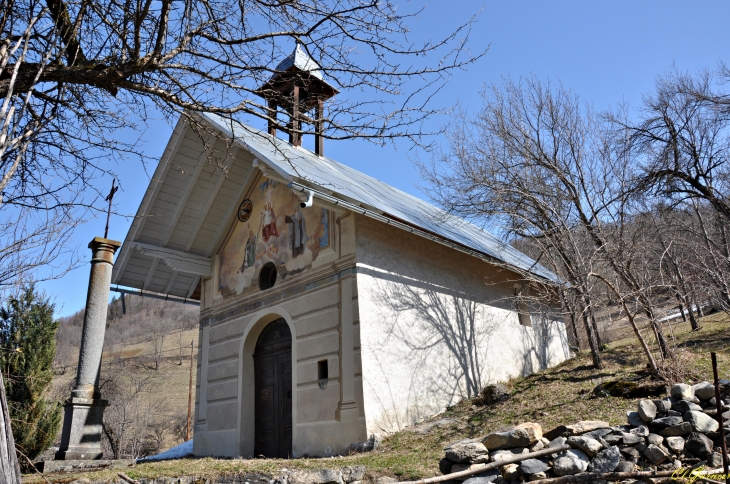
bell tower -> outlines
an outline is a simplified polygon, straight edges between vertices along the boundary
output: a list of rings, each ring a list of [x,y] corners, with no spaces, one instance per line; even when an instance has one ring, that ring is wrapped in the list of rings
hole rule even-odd
[[[320,156],[324,156],[324,139],[323,135],[324,127],[323,110],[324,102],[338,93],[337,89],[324,81],[320,67],[304,50],[298,42],[292,54],[279,63],[273,76],[255,92],[267,100],[269,118],[273,119],[268,124],[268,134],[276,136],[276,124],[277,109],[280,107],[290,115],[285,131],[289,133],[289,142],[295,146],[302,146],[301,122],[314,125],[315,137],[315,153]],[[314,119],[306,114],[314,109]]]

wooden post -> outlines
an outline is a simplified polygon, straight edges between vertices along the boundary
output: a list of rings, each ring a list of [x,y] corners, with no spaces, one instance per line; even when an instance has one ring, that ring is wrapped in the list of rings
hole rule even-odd
[[[277,112],[276,110],[277,106],[275,101],[273,99],[269,99],[268,102],[269,111],[268,114],[272,120],[268,121],[268,133],[272,136],[276,137],[276,125],[275,121],[277,116]]]
[[[192,395],[192,387],[193,365],[193,349],[194,343],[191,339],[190,369],[189,380],[189,388],[188,411],[187,416],[186,437],[185,441],[189,441],[191,437],[191,417]]]
[[[320,156],[324,156],[324,143],[323,130],[324,132],[323,108],[324,100],[320,98],[317,100],[317,104],[315,110],[315,154]]]
[[[301,146],[301,135],[300,130],[301,122],[299,118],[299,102],[300,98],[299,93],[299,86],[294,85],[292,89],[290,119],[290,125],[289,142],[294,146]]]
[[[2,477],[2,482],[17,484],[21,484],[21,474],[16,452],[9,413],[6,398],[2,374],[0,371],[0,477]]]
[[[711,359],[713,371],[716,403],[717,414],[719,425],[721,445],[723,465],[723,469],[724,471],[726,484],[730,484],[730,476],[727,449],[727,445],[723,419],[722,412],[722,402],[720,398],[719,382],[716,353],[711,352]]]

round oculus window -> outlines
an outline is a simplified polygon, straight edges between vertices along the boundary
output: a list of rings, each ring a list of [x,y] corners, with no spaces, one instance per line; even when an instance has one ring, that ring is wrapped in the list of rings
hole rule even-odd
[[[259,286],[261,290],[269,289],[274,286],[277,278],[277,270],[275,264],[272,262],[267,262],[262,268],[259,275]]]

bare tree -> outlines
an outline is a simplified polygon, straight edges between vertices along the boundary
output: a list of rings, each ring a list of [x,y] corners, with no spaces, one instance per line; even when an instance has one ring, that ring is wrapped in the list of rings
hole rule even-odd
[[[142,128],[154,110],[169,118],[203,112],[228,116],[252,116],[280,127],[275,112],[263,100],[259,88],[277,72],[276,63],[286,57],[297,42],[319,66],[319,73],[339,90],[356,89],[364,97],[354,97],[345,93],[327,104],[323,119],[314,121],[326,124],[326,138],[366,138],[380,143],[400,136],[421,144],[423,121],[439,110],[429,106],[431,96],[446,82],[449,72],[470,65],[484,53],[472,55],[467,47],[471,20],[438,39],[414,43],[407,36],[414,14],[402,13],[392,1],[363,0],[290,2],[215,0],[203,2],[188,0],[181,2],[144,0],[135,2],[72,0],[0,0],[0,221],[0,285],[55,259],[65,250],[69,230],[78,219],[99,208],[106,188],[100,185],[101,178],[114,175],[115,165],[130,157],[146,159],[143,150],[120,140],[120,131]],[[16,255],[34,249],[35,259]],[[304,128],[301,133],[315,132],[313,127]],[[18,262],[15,267],[1,258]]]
[[[595,315],[602,302],[594,300],[600,286],[607,288],[624,307],[633,302],[638,304],[656,339],[662,359],[672,354],[657,316],[652,298],[654,282],[646,271],[637,271],[631,264],[642,257],[642,233],[629,223],[637,209],[626,186],[634,179],[631,160],[626,157],[622,139],[616,137],[593,112],[568,91],[543,84],[533,78],[517,83],[507,80],[502,87],[493,86],[484,93],[484,107],[474,119],[460,123],[449,132],[450,150],[437,157],[435,163],[424,170],[438,202],[450,211],[491,227],[498,227],[509,240],[527,240],[532,248],[528,253],[563,280],[577,305],[592,353],[594,366],[602,367],[599,336]],[[655,360],[637,326],[633,325],[651,366],[656,369]],[[528,271],[522,276],[547,288],[545,282]],[[566,314],[577,314],[574,308],[567,308]]]
[[[164,341],[167,330],[165,327],[156,326],[155,327],[151,335],[152,343],[154,367],[155,371],[158,371],[160,363],[164,361]]]
[[[708,69],[694,76],[673,71],[658,78],[654,92],[645,96],[642,116],[638,123],[633,123],[621,116],[612,116],[611,120],[628,134],[635,159],[640,162],[643,174],[635,190],[652,190],[676,202],[689,199],[700,199],[709,203],[717,212],[730,220],[730,165],[727,160],[730,155],[730,112],[727,93],[713,91],[714,77]]]

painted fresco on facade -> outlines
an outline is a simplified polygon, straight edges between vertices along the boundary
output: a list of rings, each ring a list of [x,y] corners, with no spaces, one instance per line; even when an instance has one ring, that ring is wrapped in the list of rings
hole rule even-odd
[[[251,215],[246,222],[238,221],[230,237],[219,255],[219,290],[224,294],[234,293],[240,294],[257,280],[260,268],[269,261],[276,264],[279,278],[283,279],[301,272],[310,266],[322,249],[329,246],[329,212],[321,207],[299,208],[300,198],[284,184],[271,180],[263,180],[249,196],[252,203]]]

